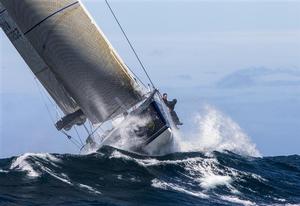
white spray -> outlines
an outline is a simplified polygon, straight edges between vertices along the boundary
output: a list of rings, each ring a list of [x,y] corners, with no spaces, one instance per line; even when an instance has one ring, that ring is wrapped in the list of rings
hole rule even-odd
[[[200,151],[205,152],[220,151],[224,151],[226,150],[234,152],[238,154],[252,156],[261,156],[254,143],[252,143],[250,139],[242,130],[237,123],[236,123],[230,118],[211,106],[205,106],[202,112],[195,115],[194,120],[194,126],[195,130],[188,134],[176,135],[176,140],[178,143],[180,152]]]
[[[138,129],[145,126],[150,122],[150,118],[146,116],[142,118],[141,117],[133,116],[128,116],[125,121],[122,122],[118,127],[120,131],[120,135],[121,135],[120,139],[112,145],[122,149],[127,150],[131,150],[129,149],[137,145],[138,145],[144,141],[145,140],[141,137],[138,137],[134,132],[140,130]]]

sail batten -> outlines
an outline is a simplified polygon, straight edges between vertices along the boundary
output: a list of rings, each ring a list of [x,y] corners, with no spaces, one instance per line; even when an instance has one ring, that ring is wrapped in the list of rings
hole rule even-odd
[[[69,113],[76,111],[75,107],[80,108],[87,117],[94,123],[98,123],[123,112],[124,108],[120,106],[116,98],[120,100],[126,109],[141,100],[141,95],[136,88],[136,83],[127,70],[125,65],[106,38],[100,29],[96,25],[80,2],[72,0],[54,0],[50,1],[30,0],[0,0],[10,15],[30,44],[34,50],[44,62],[47,67],[39,67],[39,70],[32,69],[35,75],[39,77],[49,73],[62,85],[65,90],[63,93],[69,95],[69,100],[74,101],[75,106]],[[46,89],[49,93],[53,90]]]

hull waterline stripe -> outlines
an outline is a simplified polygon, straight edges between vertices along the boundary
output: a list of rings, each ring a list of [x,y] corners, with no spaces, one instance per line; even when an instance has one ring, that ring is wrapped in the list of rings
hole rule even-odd
[[[153,141],[166,130],[169,128],[165,125],[166,126],[164,126],[158,131],[149,138],[144,144],[145,146],[149,144]]]
[[[77,1],[73,3],[62,8],[48,16],[36,24],[34,26],[24,33],[24,35],[28,34],[30,32],[35,29],[35,28],[41,24],[45,21],[58,13],[59,13],[64,10],[73,6],[79,3],[79,1]]]

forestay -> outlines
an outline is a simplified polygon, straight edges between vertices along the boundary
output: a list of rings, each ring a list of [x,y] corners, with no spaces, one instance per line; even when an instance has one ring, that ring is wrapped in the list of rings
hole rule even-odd
[[[141,95],[136,88],[137,84],[128,71],[125,65],[116,53],[101,31],[95,24],[79,1],[69,0],[0,0],[8,14],[19,28],[19,34],[15,37],[10,37],[5,29],[4,30],[32,70],[65,113],[70,113],[78,109],[77,105],[81,108],[85,115],[94,123],[100,122],[121,113],[124,109],[130,107],[141,99]],[[22,46],[18,46],[17,41],[22,41]],[[18,40],[18,35],[21,35],[21,40]]]

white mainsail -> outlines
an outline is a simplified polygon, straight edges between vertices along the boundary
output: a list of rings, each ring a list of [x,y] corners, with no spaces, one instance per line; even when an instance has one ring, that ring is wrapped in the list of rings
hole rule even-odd
[[[141,100],[141,95],[136,88],[136,82],[129,73],[125,65],[116,53],[101,31],[94,23],[79,1],[69,0],[0,0],[3,6],[0,11],[0,25],[11,41],[34,73],[65,114],[69,114],[80,108],[87,117],[94,123],[100,122],[119,114],[126,108],[130,108],[134,104]]]

